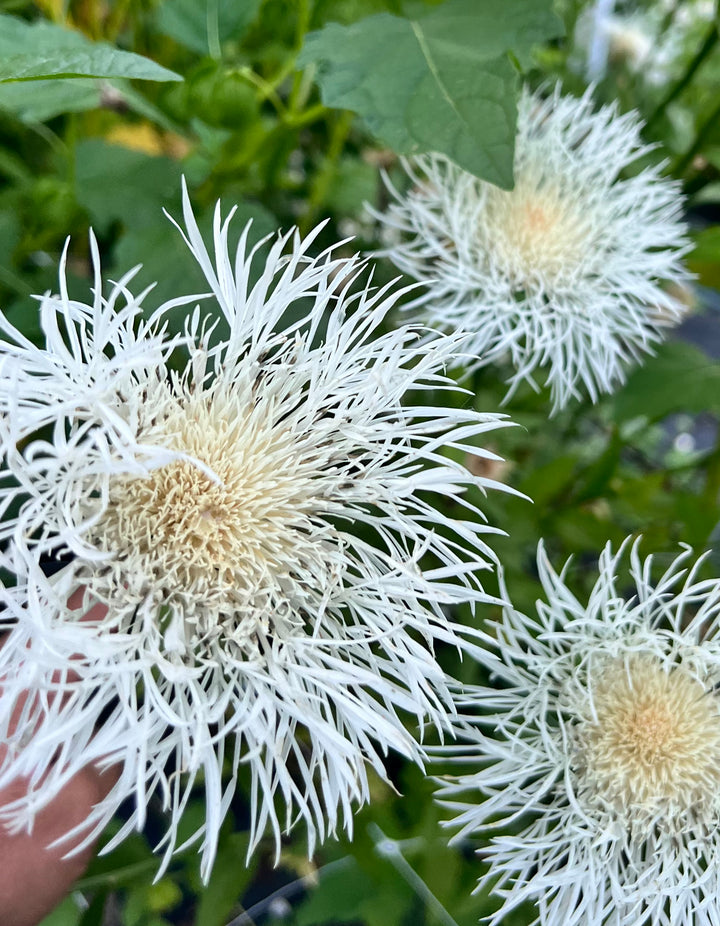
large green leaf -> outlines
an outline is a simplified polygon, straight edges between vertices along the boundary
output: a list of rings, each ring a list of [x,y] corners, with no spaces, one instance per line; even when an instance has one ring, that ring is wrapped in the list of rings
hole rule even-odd
[[[465,169],[505,188],[511,187],[516,114],[517,72],[508,55],[510,51],[523,66],[529,65],[532,47],[562,32],[562,24],[552,11],[550,0],[450,0],[416,19],[404,19],[382,12],[345,27],[334,23],[308,35],[298,62],[300,66],[316,62],[323,101],[330,106],[354,110],[363,117],[370,129],[398,152],[415,153],[432,150],[444,153]]]
[[[164,81],[181,80],[180,76],[148,59],[136,54],[119,50],[103,43],[94,43],[81,34],[44,21],[29,23],[8,15],[0,15],[0,82],[38,80],[50,78],[85,77],[107,78],[116,77]]]
[[[652,420],[657,420],[672,412],[683,410],[691,413],[720,408],[720,364],[689,344],[679,341],[669,341],[656,348],[656,354],[631,373],[626,384],[616,395],[614,401],[614,419],[619,422],[642,416]]]
[[[255,17],[263,0],[165,0],[158,12],[157,26],[165,34],[188,48],[201,54],[219,56],[221,42],[239,38]]]

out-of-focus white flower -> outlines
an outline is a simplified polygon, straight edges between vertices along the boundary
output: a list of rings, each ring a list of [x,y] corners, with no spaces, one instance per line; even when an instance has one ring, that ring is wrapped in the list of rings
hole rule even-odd
[[[625,21],[617,17],[609,17],[604,26],[608,38],[610,55],[627,61],[633,70],[637,71],[650,61],[653,51],[653,35],[644,29],[642,21],[632,20]]]
[[[409,327],[383,334],[379,328],[400,293],[389,288],[353,290],[365,265],[329,251],[310,257],[317,231],[303,240],[292,232],[247,253],[247,227],[234,257],[228,253],[228,220],[215,213],[214,260],[206,250],[184,191],[185,240],[207,279],[219,311],[215,317],[192,310],[183,338],[170,338],[162,327],[165,311],[202,295],[167,303],[146,323],[124,276],[104,299],[97,248],[91,237],[96,273],[93,303],[86,305],[69,298],[61,265],[59,296],[43,296],[40,311],[45,344],[37,348],[3,318],[0,369],[3,537],[10,545],[2,563],[17,580],[2,591],[7,639],[0,653],[0,733],[11,747],[0,771],[0,785],[21,774],[33,777],[27,798],[3,807],[0,815],[10,826],[23,826],[87,761],[120,765],[120,781],[86,823],[89,840],[128,796],[136,807],[112,845],[142,823],[152,794],[170,811],[165,862],[176,846],[178,825],[195,782],[204,785],[207,815],[201,831],[204,876],[208,875],[241,766],[250,768],[251,850],[269,827],[277,840],[301,819],[307,827],[309,850],[341,821],[350,830],[353,806],[368,800],[367,766],[384,775],[382,757],[390,747],[419,762],[425,750],[405,729],[403,716],[450,731],[455,710],[446,677],[434,658],[436,643],[473,649],[477,632],[455,623],[445,612],[456,603],[488,600],[475,575],[493,560],[480,514],[466,490],[493,487],[493,480],[472,476],[458,460],[468,453],[498,459],[476,445],[481,436],[508,423],[503,416],[434,405],[428,391],[455,388],[443,371],[463,349],[462,340]],[[73,559],[49,579],[40,571],[38,558],[70,553]],[[468,512],[469,518],[452,519],[448,503]],[[212,346],[211,329],[219,324],[224,334]],[[401,404],[410,389],[417,404]],[[79,618],[97,603],[92,620]]]
[[[537,564],[548,603],[539,602],[536,616],[526,616],[508,606],[496,628],[495,663],[485,657],[494,687],[466,692],[477,740],[447,750],[470,771],[441,781],[439,799],[455,810],[461,836],[498,829],[501,833],[480,850],[489,867],[480,886],[493,885],[503,904],[490,922],[499,923],[507,912],[526,900],[537,903],[537,921],[545,926],[636,926],[720,923],[720,579],[701,580],[685,549],[653,585],[650,558],[640,559],[637,543],[631,547],[629,575],[619,569],[628,542],[615,556],[608,545],[600,559],[600,571],[586,605],[567,588],[565,574],[553,572],[541,544]]]
[[[650,349],[670,320],[679,318],[683,308],[664,286],[688,279],[680,260],[688,247],[681,215],[682,201],[677,184],[661,176],[660,167],[648,167],[631,177],[620,174],[650,149],[640,141],[641,123],[634,113],[619,115],[614,105],[594,111],[590,91],[580,99],[561,96],[557,89],[546,100],[525,90],[520,100],[514,166],[516,187],[510,192],[481,181],[438,154],[422,156],[406,167],[415,185],[403,196],[390,186],[394,201],[385,214],[377,214],[392,242],[384,253],[403,271],[427,285],[408,307],[422,310],[431,325],[471,332],[471,348],[484,366],[508,358],[516,371],[510,382],[531,381],[536,370],[545,367],[555,409],[565,406],[583,383],[593,400],[623,380],[625,365]]]
[[[600,81],[606,74],[609,61],[622,62],[633,72],[642,71],[645,80],[653,84],[662,65],[657,56],[660,43],[659,24],[663,14],[658,9],[638,11],[627,16],[615,14],[612,10],[607,12],[597,3],[582,11],[577,20],[574,37],[575,55],[570,55],[570,63],[576,70],[586,74],[588,81]]]
[[[574,38],[574,49],[568,62],[574,70],[585,73],[589,80],[599,81],[606,75],[609,64],[623,64],[646,85],[661,88],[678,79],[701,39],[701,35],[715,15],[715,0],[685,0],[681,4],[671,0],[623,12],[603,11],[598,3],[583,10],[577,20]],[[599,47],[605,53],[600,55],[595,53]]]

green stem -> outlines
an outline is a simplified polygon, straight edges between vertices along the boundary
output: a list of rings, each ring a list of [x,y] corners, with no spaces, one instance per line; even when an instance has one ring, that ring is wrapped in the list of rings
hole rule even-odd
[[[68,181],[72,188],[75,189],[76,177],[76,147],[78,134],[77,117],[76,113],[72,112],[67,115],[67,126],[65,134],[68,174]]]
[[[310,0],[297,0],[298,8],[295,41],[295,56],[298,54],[303,44],[304,38],[309,28],[311,15]],[[292,113],[296,113],[303,108],[307,91],[306,84],[304,80],[304,71],[296,71],[294,76],[288,104],[288,108]]]
[[[701,125],[691,146],[684,154],[679,156],[671,165],[669,171],[673,176],[680,177],[692,162],[695,156],[702,148],[706,139],[715,127],[720,117],[720,100],[707,118]]]
[[[281,99],[274,86],[263,78],[248,66],[238,68],[237,73],[260,90],[260,101],[269,100],[272,104],[281,118],[285,116],[286,112],[286,108]]]
[[[285,125],[293,129],[297,129],[302,128],[325,117],[328,111],[324,104],[319,103],[298,114],[288,114],[284,120]]]
[[[713,22],[695,56],[691,59],[684,73],[668,91],[646,122],[646,128],[650,127],[662,114],[670,103],[676,99],[689,84],[698,69],[708,56],[718,41],[718,29],[717,24]]]
[[[287,898],[306,889],[311,882],[315,880],[319,881],[324,875],[332,871],[352,866],[354,861],[350,855],[330,862],[316,869],[312,876],[306,875],[284,885],[263,899],[242,912],[226,926],[255,926],[253,917],[265,915],[275,899],[282,898]]]
[[[311,0],[297,0],[298,4],[298,16],[296,25],[295,46],[298,51],[302,46],[306,34],[309,28],[311,13]]]
[[[283,82],[295,71],[296,54],[291,54],[275,75],[268,81],[269,86],[276,90],[280,87]]]
[[[375,850],[380,857],[387,860],[398,872],[425,904],[433,912],[436,919],[445,926],[459,926],[456,922],[420,876],[405,858],[398,841],[387,837],[377,824],[371,822],[367,828],[374,844]]]
[[[31,296],[34,291],[21,276],[17,275],[11,270],[5,267],[0,266],[0,283],[4,284],[7,288],[18,295],[26,298]]]
[[[280,118],[268,132],[258,134],[254,141],[244,150],[242,155],[238,160],[233,162],[233,170],[244,169],[261,155],[263,151],[267,152],[271,146],[282,146],[284,138],[286,143],[291,134],[312,123],[321,120],[327,116],[328,111],[324,105],[318,104],[296,115],[289,113],[286,109],[280,114]],[[274,159],[278,163],[273,167],[274,171],[278,170],[287,155],[278,150]],[[275,181],[268,181],[268,186],[272,187]]]
[[[336,171],[337,163],[343,150],[353,122],[354,114],[350,112],[342,112],[335,120],[332,128],[326,157],[322,167],[316,174],[312,184],[305,213],[300,223],[300,231],[304,234],[315,224],[316,216],[326,197],[328,189]]]
[[[33,174],[26,166],[22,159],[8,150],[0,149],[0,175],[7,177],[19,183],[31,182]]]
[[[218,0],[208,0],[207,5],[206,20],[206,24],[208,39],[208,46],[210,57],[216,60],[220,60],[222,56],[222,52],[219,29],[219,11]]]
[[[83,877],[74,884],[74,890],[85,891],[94,890],[98,888],[113,888],[121,886],[134,880],[139,876],[157,868],[157,859],[153,858],[141,861],[107,872],[98,875]]]
[[[67,147],[64,141],[52,130],[47,127],[44,123],[35,122],[29,124],[28,128],[40,137],[44,141],[58,154],[62,157],[65,157],[67,153]]]
[[[115,44],[130,11],[131,5],[131,0],[116,0],[115,4],[110,7],[108,16],[105,26],[105,40],[113,44]]]

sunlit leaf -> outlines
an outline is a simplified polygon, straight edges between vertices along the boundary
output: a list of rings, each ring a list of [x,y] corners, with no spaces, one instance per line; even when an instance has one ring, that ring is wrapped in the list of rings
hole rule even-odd
[[[11,81],[31,81],[53,78],[79,77],[148,79],[162,81],[183,79],[178,75],[144,56],[120,50],[104,43],[94,43],[81,34],[46,22],[29,23],[7,15],[0,15],[0,83]]]
[[[0,62],[0,83],[14,81],[31,81],[62,77],[131,78],[163,81],[182,80],[180,76],[148,59],[136,54],[119,50],[106,45],[99,44],[86,50],[69,51],[36,55],[31,53],[10,56]]]

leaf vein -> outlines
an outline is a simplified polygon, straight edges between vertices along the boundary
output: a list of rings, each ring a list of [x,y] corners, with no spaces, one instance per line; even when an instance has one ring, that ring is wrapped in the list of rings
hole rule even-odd
[[[464,123],[465,120],[455,104],[440,76],[438,69],[433,59],[428,45],[423,34],[422,30],[417,22],[411,20],[410,24],[414,33],[421,51],[426,61],[430,71],[448,104],[460,121]]]

